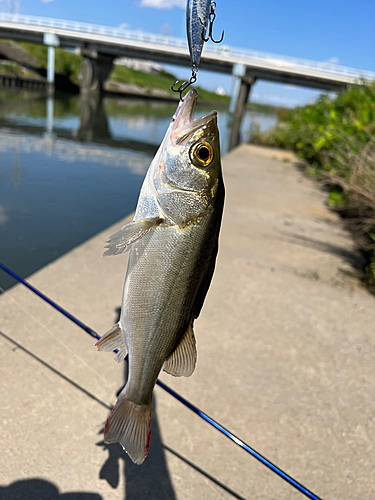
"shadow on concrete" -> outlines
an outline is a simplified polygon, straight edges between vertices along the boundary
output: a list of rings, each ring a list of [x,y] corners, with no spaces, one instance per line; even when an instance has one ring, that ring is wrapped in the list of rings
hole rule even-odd
[[[339,256],[351,266],[356,269],[363,270],[363,258],[361,254],[357,251],[349,251],[342,247],[312,238],[293,233],[283,232],[285,231],[279,231],[283,236],[287,238],[288,242],[294,244],[314,249],[321,252],[328,253]]]
[[[8,486],[0,486],[0,500],[102,500],[102,496],[96,493],[88,492],[80,492],[60,493],[57,487],[52,483],[43,479],[37,478],[30,479],[20,480],[14,482]]]
[[[171,480],[166,461],[164,448],[161,437],[157,415],[156,399],[154,394],[153,402],[154,406],[152,425],[151,444],[148,456],[145,462],[140,466],[135,465],[126,455],[124,462],[124,471],[126,479],[125,492],[125,496],[126,500],[144,500],[152,498],[154,500],[174,500],[176,497]]]
[[[82,392],[87,396],[97,402],[101,405],[110,410],[111,407],[80,385],[49,364],[20,344],[7,335],[0,331],[0,335],[2,336],[16,347],[24,352],[50,370],[62,378],[77,389]]]
[[[198,472],[218,486],[238,500],[247,500],[241,496],[209,474],[201,468],[197,466],[186,458],[168,446],[164,445],[164,449],[168,450],[171,453],[175,456]]]
[[[154,396],[154,410],[152,422],[152,433],[150,450],[147,458],[144,463],[140,466],[134,464],[119,444],[107,444],[102,441],[98,442],[97,445],[108,451],[108,456],[99,473],[100,479],[104,479],[114,489],[118,488],[120,477],[120,468],[123,467],[123,471],[125,478],[125,487],[124,498],[127,500],[147,500],[151,498],[154,500],[174,500],[176,497],[172,484],[165,457],[165,448],[162,443],[158,422]]]

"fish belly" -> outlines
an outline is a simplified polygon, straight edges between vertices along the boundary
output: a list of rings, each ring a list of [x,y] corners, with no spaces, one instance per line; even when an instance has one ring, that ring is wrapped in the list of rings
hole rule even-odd
[[[181,229],[176,226],[159,226],[145,236],[131,248],[124,290],[122,312],[120,321],[121,329],[125,337],[129,358],[129,376],[126,390],[128,398],[137,404],[144,404],[150,401],[156,380],[165,360],[174,350],[189,324],[195,297],[216,242],[213,217],[206,217]]]

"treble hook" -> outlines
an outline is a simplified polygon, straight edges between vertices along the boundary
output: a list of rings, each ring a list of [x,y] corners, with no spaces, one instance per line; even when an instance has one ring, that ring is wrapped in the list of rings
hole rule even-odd
[[[175,87],[179,81],[178,80],[171,86],[171,90],[176,93],[179,92],[180,94],[180,101],[183,101],[182,94],[188,87],[196,82],[197,76],[196,77],[197,73],[198,70],[196,68],[192,68],[192,74],[191,78],[187,81],[182,83],[177,89]]]
[[[209,33],[207,38],[204,37],[204,32],[202,33],[202,37],[205,42],[209,42],[209,39],[215,43],[220,43],[223,41],[224,35],[224,30],[222,31],[222,35],[220,39],[221,40],[215,40],[213,37],[213,24],[216,17],[215,11],[216,7],[216,2],[212,0],[211,4],[211,8],[209,18]]]

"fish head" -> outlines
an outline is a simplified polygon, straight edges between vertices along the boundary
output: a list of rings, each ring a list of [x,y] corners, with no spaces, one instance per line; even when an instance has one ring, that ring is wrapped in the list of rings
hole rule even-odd
[[[205,116],[194,119],[195,106],[198,95],[195,89],[189,91],[178,107],[166,137],[158,168],[154,176],[158,202],[165,215],[181,227],[200,216],[213,202],[221,176],[221,168],[219,134],[217,126],[217,112],[213,111]]]

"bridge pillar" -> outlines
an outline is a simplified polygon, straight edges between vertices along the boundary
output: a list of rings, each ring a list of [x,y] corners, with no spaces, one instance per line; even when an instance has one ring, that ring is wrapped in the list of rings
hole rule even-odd
[[[255,81],[255,78],[247,74],[246,65],[235,64],[232,73],[234,82],[232,95],[229,108],[229,125],[230,129],[229,138],[228,151],[239,144],[240,140],[240,129],[243,116],[250,92],[252,86]]]
[[[82,62],[82,75],[81,90],[82,94],[95,94],[102,95],[104,83],[108,77],[112,69],[113,65],[114,56],[105,55],[99,53],[95,50],[81,49],[81,53],[83,57]]]
[[[45,33],[43,39],[44,44],[48,46],[47,61],[47,91],[50,95],[54,92],[55,78],[55,47],[59,46],[59,40],[57,36],[53,34],[49,33]]]

